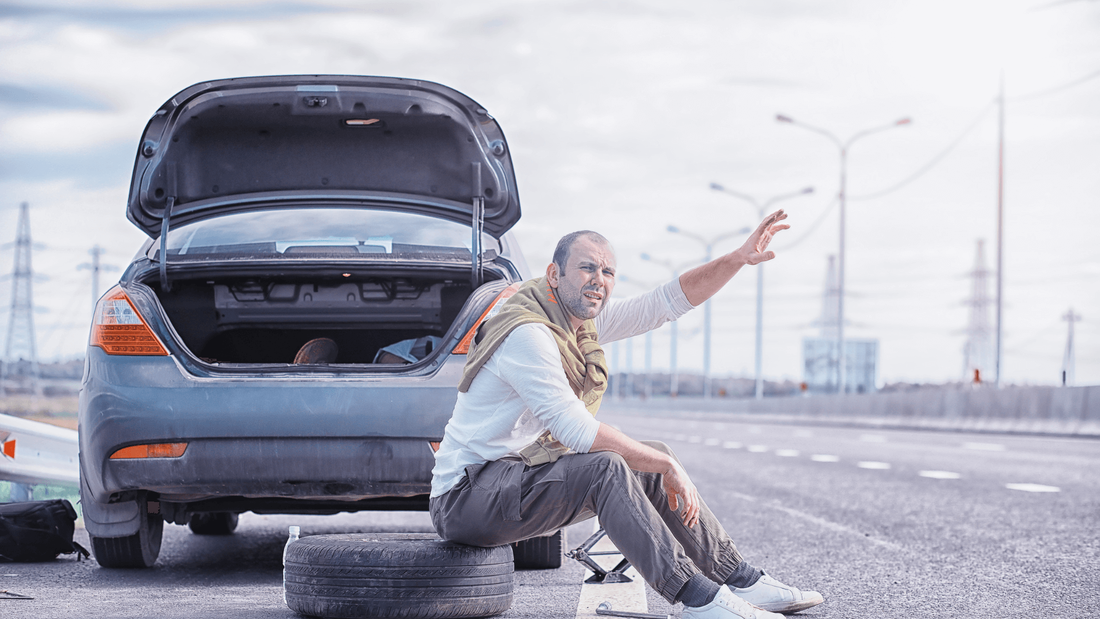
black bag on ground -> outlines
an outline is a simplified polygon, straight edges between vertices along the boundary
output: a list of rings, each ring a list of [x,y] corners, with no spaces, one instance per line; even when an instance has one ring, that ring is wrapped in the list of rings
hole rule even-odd
[[[0,560],[20,562],[32,562],[52,560],[62,553],[79,553],[88,559],[89,552],[73,540],[77,514],[69,500],[57,499],[52,500],[0,504]]]

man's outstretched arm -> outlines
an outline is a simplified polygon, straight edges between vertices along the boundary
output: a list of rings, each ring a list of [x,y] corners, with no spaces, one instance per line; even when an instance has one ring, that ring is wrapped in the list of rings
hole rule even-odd
[[[596,437],[589,452],[604,451],[614,452],[622,456],[630,468],[642,472],[662,474],[662,483],[669,498],[669,507],[675,512],[683,502],[681,514],[684,524],[690,528],[694,527],[698,519],[701,502],[696,488],[681,465],[672,457],[632,439],[621,432],[601,422]]]
[[[679,279],[682,290],[690,303],[694,306],[699,306],[716,293],[746,264],[755,265],[775,258],[775,252],[766,250],[776,232],[789,228],[788,224],[779,224],[788,216],[781,209],[766,217],[740,248],[684,273]]]

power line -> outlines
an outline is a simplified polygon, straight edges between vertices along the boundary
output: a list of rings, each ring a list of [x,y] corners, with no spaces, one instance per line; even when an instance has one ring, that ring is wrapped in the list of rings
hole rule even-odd
[[[1047,89],[1035,92],[1007,98],[1010,101],[1025,101],[1052,95],[1087,82],[1100,76],[1100,70],[1097,70],[1084,76],[1063,84]]]
[[[824,220],[825,218],[839,202],[839,198],[834,198],[828,205],[804,234],[791,243],[773,248],[777,251],[785,251],[798,245],[811,235]]]
[[[968,135],[973,131],[995,105],[995,99],[988,103],[967,127],[943,150],[913,174],[899,182],[887,188],[867,194],[853,196],[849,196],[849,200],[860,201],[871,200],[894,192],[919,178],[939,163]]]

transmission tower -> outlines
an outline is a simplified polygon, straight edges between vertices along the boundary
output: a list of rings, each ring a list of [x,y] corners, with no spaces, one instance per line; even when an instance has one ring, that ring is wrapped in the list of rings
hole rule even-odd
[[[828,338],[837,339],[839,331],[839,290],[835,256],[829,255],[828,259],[825,289],[822,300],[822,306],[821,315],[819,319],[820,333],[820,338]]]
[[[989,294],[989,282],[993,272],[985,266],[984,241],[979,239],[977,243],[977,248],[973,270],[969,274],[971,281],[971,295],[966,303],[969,307],[969,319],[966,333],[967,337],[963,347],[964,381],[982,382],[983,377],[991,378],[994,368],[994,334],[989,315],[990,307],[994,304]]]
[[[29,205],[25,202],[21,204],[16,234],[12,294],[3,369],[0,379],[0,390],[29,392],[38,395],[40,391],[40,375],[34,334],[32,282],[33,273],[31,261],[32,244],[29,221]]]
[[[89,252],[93,257],[91,263],[83,263],[77,266],[77,270],[90,270],[92,275],[91,284],[92,291],[91,308],[93,312],[99,299],[100,293],[99,276],[101,272],[107,272],[118,271],[117,267],[113,265],[101,264],[100,257],[105,251],[96,244]]]
[[[1075,381],[1075,358],[1073,341],[1074,331],[1074,323],[1083,319],[1080,315],[1075,314],[1071,307],[1062,318],[1068,322],[1068,332],[1062,367],[1062,386],[1072,386]]]

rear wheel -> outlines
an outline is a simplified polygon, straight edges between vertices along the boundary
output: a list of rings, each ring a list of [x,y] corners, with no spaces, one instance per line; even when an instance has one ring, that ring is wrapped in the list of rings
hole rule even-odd
[[[233,512],[215,512],[213,513],[200,513],[192,514],[188,521],[188,525],[192,532],[199,535],[227,535],[233,533],[237,526],[238,522],[238,514]]]
[[[550,536],[532,538],[512,544],[516,569],[555,569],[561,567],[563,561],[564,537],[564,530],[560,530]]]
[[[164,523],[160,514],[149,514],[145,501],[139,502],[139,515],[140,521],[138,533],[126,537],[108,538],[91,536],[93,553],[97,561],[102,567],[115,568],[151,567],[155,563],[160,551]]]

